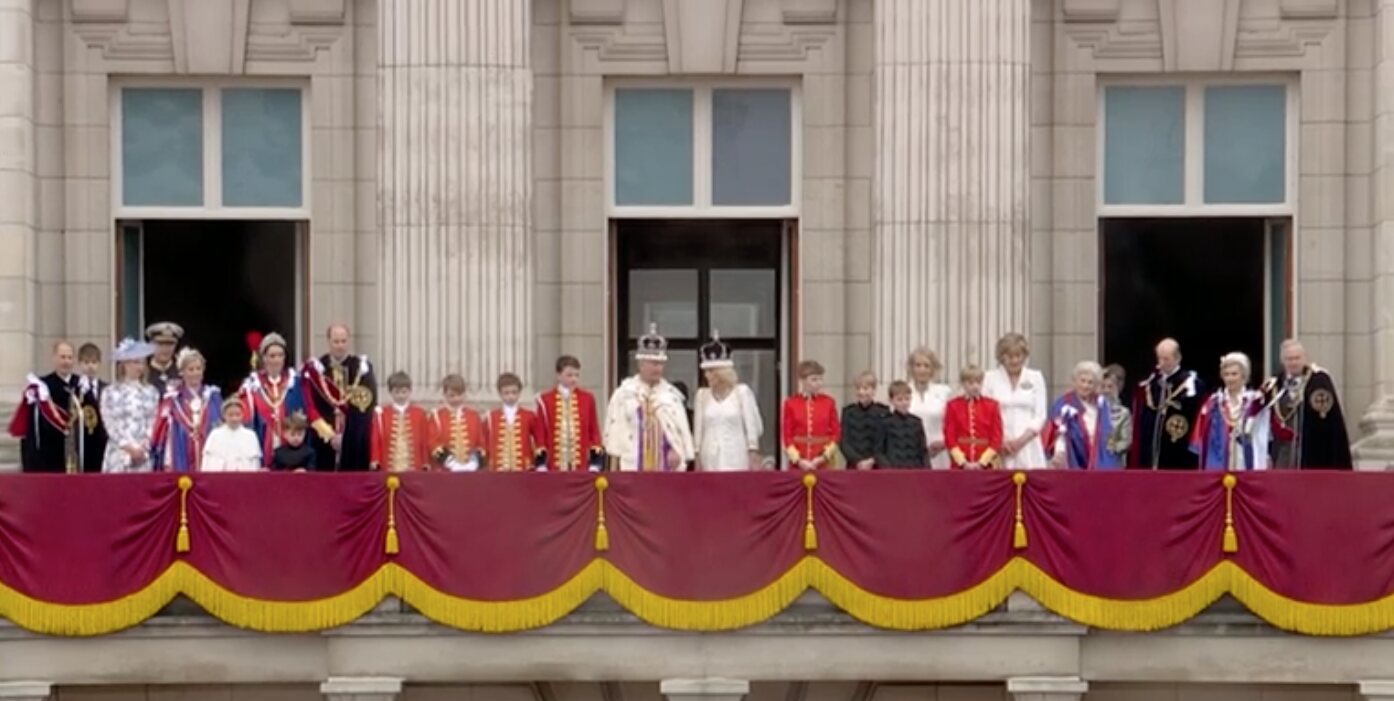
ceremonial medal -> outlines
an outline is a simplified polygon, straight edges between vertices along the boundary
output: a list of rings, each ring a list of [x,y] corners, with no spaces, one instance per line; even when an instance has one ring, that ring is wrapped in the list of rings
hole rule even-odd
[[[1173,415],[1165,422],[1165,429],[1172,442],[1180,440],[1188,434],[1189,427],[1189,423],[1185,416],[1177,415]]]
[[[1325,419],[1334,406],[1334,397],[1327,389],[1318,389],[1310,395],[1310,405],[1313,410],[1316,411],[1321,419]]]
[[[86,404],[83,408],[83,418],[88,434],[93,434],[99,426],[99,414],[96,408]]]
[[[373,402],[372,394],[369,389],[361,385],[354,385],[347,390],[346,395],[347,402],[361,412],[366,412],[371,406]]]

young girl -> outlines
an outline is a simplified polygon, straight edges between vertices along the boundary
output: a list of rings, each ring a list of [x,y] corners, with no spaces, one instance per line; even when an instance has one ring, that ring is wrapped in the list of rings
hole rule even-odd
[[[261,470],[263,466],[261,449],[256,433],[243,424],[244,408],[240,399],[232,397],[222,403],[223,424],[211,432],[204,447],[201,469],[206,472],[251,472]]]
[[[156,469],[177,472],[192,472],[200,470],[204,446],[210,433],[221,421],[222,396],[218,388],[204,385],[203,380],[206,364],[201,352],[191,348],[185,348],[175,357],[181,381],[168,389],[158,409],[152,442],[155,447]]]

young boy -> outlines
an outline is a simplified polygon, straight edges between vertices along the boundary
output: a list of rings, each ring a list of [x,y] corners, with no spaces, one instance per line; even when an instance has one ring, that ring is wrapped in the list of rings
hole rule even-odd
[[[503,405],[490,413],[486,427],[487,445],[490,467],[494,471],[521,471],[530,469],[545,470],[547,457],[545,448],[540,447],[537,419],[532,412],[518,405],[522,387],[521,379],[515,373],[505,372],[498,378],[497,388]]]
[[[799,393],[786,399],[783,404],[781,433],[782,445],[791,466],[803,470],[818,470],[831,466],[841,436],[836,403],[830,396],[822,393],[825,370],[822,365],[813,360],[804,360],[796,367],[800,385]]]
[[[856,401],[843,407],[841,421],[842,434],[839,446],[849,469],[866,470],[873,468],[883,426],[890,409],[875,400],[878,381],[874,373],[867,371],[860,373],[854,381]]]
[[[432,447],[431,457],[433,463],[453,472],[472,472],[479,470],[484,443],[484,436],[481,418],[477,412],[465,406],[467,385],[463,377],[458,374],[451,374],[443,378],[441,385],[445,405],[440,407],[431,415]]]
[[[556,386],[538,397],[536,407],[540,440],[548,455],[547,469],[555,471],[599,470],[604,458],[594,395],[579,387],[581,366],[578,358],[564,354],[556,360]]]
[[[370,435],[370,469],[397,472],[428,469],[430,434],[428,418],[424,409],[411,403],[413,384],[406,372],[396,371],[388,379],[387,384],[393,404],[389,407],[377,407],[374,413]]]
[[[910,385],[903,381],[895,381],[890,386],[891,412],[883,419],[880,444],[877,453],[875,463],[878,468],[929,468],[929,455],[922,420],[910,411],[912,392]]]
[[[222,424],[211,431],[203,448],[200,470],[206,472],[253,472],[262,470],[261,446],[254,431],[244,425],[244,407],[240,398],[233,396],[222,402]]]
[[[948,401],[945,412],[944,435],[953,468],[975,470],[995,467],[1002,449],[1003,429],[1000,407],[996,400],[980,395],[985,372],[973,364],[961,369],[960,378],[963,394]]]
[[[303,413],[297,412],[289,415],[282,421],[282,443],[274,450],[271,469],[275,471],[286,471],[303,472],[315,470],[315,451],[305,440],[309,422]]]
[[[100,416],[100,404],[101,396],[109,385],[99,377],[102,363],[102,354],[97,344],[85,343],[78,349],[78,362],[81,375],[81,391],[80,402],[82,407],[84,432],[82,439],[82,472],[101,473],[108,437],[104,423]]]

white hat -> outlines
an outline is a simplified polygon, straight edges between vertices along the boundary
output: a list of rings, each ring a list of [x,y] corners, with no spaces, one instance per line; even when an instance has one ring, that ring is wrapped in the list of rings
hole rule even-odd
[[[113,351],[113,362],[123,362],[143,360],[153,355],[155,349],[150,344],[132,339],[128,337],[122,340]]]

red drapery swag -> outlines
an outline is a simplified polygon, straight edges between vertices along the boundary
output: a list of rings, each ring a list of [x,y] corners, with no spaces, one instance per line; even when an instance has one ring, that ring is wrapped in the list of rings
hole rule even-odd
[[[1394,475],[1334,473],[883,472],[687,474],[421,474],[30,475],[0,477],[0,614],[27,629],[57,635],[98,635],[138,624],[182,594],[229,624],[262,631],[308,631],[343,625],[394,595],[437,622],[464,630],[504,632],[547,626],[602,589],[646,622],[678,630],[720,630],[752,625],[773,616],[811,587],[859,620],[887,629],[920,630],[958,625],[987,612],[1021,589],[1067,619],[1114,630],[1152,630],[1178,624],[1228,593],[1279,628],[1317,635],[1360,635],[1394,628],[1394,532],[1394,513],[1384,497],[1394,486]]]

